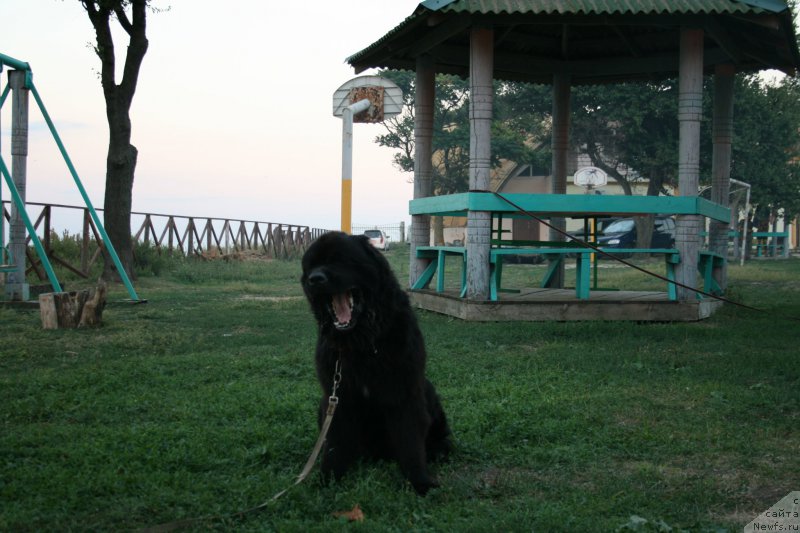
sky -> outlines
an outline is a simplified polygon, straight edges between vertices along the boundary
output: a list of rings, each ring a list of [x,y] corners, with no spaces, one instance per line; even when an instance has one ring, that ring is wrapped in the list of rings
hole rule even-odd
[[[297,0],[241,0],[223,2],[207,0],[152,0],[155,7],[169,7],[168,11],[147,14],[149,48],[143,63],[131,111],[133,144],[140,151],[133,190],[133,210],[165,214],[243,219],[336,229],[340,226],[342,121],[332,115],[332,95],[337,88],[357,75],[344,59],[379,39],[412,13],[419,0]],[[87,16],[77,0],[0,0],[0,53],[30,63],[35,84],[94,205],[102,208],[108,131],[99,76],[100,63],[92,49],[94,34]],[[380,124],[356,124],[354,128],[353,173],[353,224],[408,224],[408,201],[414,196],[410,176],[392,166],[393,150],[374,144],[374,138],[386,130]],[[82,205],[81,197],[31,97],[27,191],[28,202]],[[0,151],[10,166],[10,99],[0,118]],[[115,41],[120,72],[127,43],[121,30]],[[4,70],[0,87],[8,81]]]

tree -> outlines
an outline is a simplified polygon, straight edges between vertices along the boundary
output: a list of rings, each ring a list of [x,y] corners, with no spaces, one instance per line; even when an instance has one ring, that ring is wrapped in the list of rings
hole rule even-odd
[[[138,151],[131,143],[131,128],[130,109],[135,92],[141,65],[148,48],[146,33],[146,17],[149,0],[78,0],[86,11],[96,34],[95,51],[101,62],[100,78],[106,104],[106,113],[109,129],[109,139],[106,168],[106,182],[104,204],[104,222],[109,238],[113,244],[128,275],[133,278],[133,251],[130,220],[132,205],[132,191]],[[115,19],[128,36],[128,44],[121,81],[117,84],[115,75],[116,59],[114,40],[111,29],[111,19]],[[104,251],[105,263],[103,277],[108,279],[114,275],[115,269],[108,253]]]
[[[433,132],[434,174],[432,179],[434,194],[440,195],[466,191],[469,185],[469,82],[456,76],[440,74],[436,76]],[[530,162],[539,157],[532,148],[532,141],[541,135],[542,112],[537,119],[530,119],[526,128],[524,116],[514,106],[508,90],[511,85],[499,82],[495,82],[495,119],[492,126],[492,165],[498,167],[503,159],[522,163]],[[388,133],[376,137],[375,141],[379,145],[397,149],[392,163],[403,172],[413,172],[414,152],[414,114],[415,76],[413,72],[405,71],[383,70],[380,75],[394,81],[404,92],[404,109],[402,113],[384,123]]]
[[[782,210],[784,217],[791,218],[800,212],[800,170],[797,165],[800,155],[800,80],[788,76],[776,84],[771,84],[756,76],[739,76],[736,83],[734,105],[734,138],[732,148],[732,177],[751,184],[752,195],[751,200],[754,207],[753,223],[760,230],[768,232],[770,223],[775,221]]]

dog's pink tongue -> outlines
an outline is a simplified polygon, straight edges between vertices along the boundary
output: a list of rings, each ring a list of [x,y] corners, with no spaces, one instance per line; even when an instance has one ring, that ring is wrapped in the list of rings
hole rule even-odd
[[[342,324],[346,324],[350,322],[351,318],[351,313],[349,293],[345,292],[340,294],[334,295],[332,299],[333,309],[339,323]]]

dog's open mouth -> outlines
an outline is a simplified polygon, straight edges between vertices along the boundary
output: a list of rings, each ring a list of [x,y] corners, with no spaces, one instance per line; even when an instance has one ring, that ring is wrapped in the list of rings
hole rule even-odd
[[[353,292],[349,290],[342,293],[336,294],[331,297],[330,309],[333,319],[334,327],[339,330],[346,330],[351,328],[355,325],[354,306],[355,302]]]

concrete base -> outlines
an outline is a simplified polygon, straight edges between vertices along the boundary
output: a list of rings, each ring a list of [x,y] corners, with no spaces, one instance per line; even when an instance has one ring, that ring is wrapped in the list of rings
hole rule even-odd
[[[665,292],[621,291],[593,292],[589,300],[576,300],[574,290],[556,289],[524,289],[518,293],[502,294],[499,301],[480,301],[461,298],[454,292],[439,293],[429,290],[411,290],[409,294],[412,304],[416,307],[470,321],[638,321],[672,322],[677,321],[698,321],[709,317],[722,306],[722,302],[709,299],[686,302],[669,301]]]
[[[5,299],[13,301],[28,301],[30,298],[30,285],[27,283],[5,283]]]

